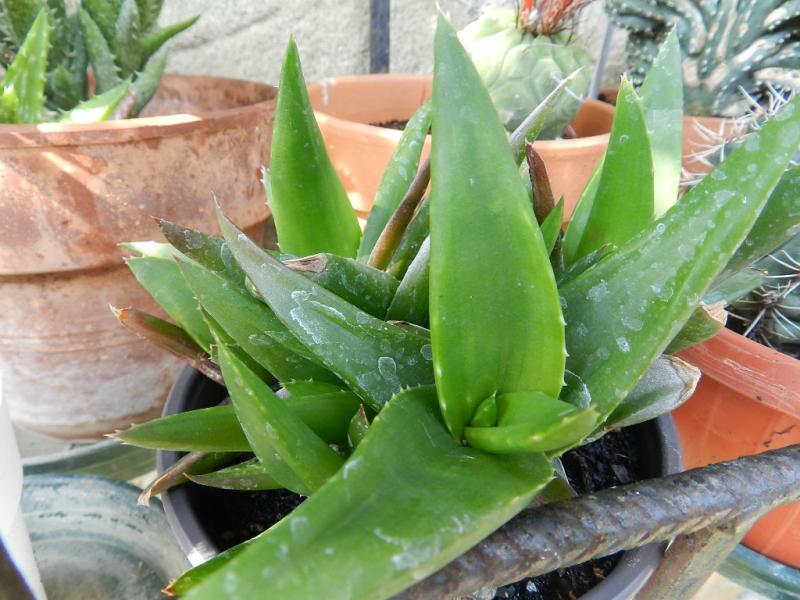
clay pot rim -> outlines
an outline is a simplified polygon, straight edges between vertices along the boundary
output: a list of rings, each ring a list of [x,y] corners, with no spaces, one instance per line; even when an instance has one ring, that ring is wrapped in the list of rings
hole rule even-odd
[[[330,77],[308,84],[310,91],[327,86],[332,87],[370,81],[395,84],[405,82],[418,85],[422,84],[428,92],[432,87],[432,76],[419,74],[366,74],[335,77]],[[319,123],[334,127],[349,129],[356,133],[383,138],[397,143],[402,135],[402,131],[391,129],[334,116],[321,109],[315,109],[315,115]],[[604,133],[595,135],[569,139],[549,140],[539,140],[535,142],[537,148],[544,150],[558,150],[565,153],[580,152],[585,148],[599,143],[607,144],[611,133]],[[613,115],[615,107],[596,99],[588,98],[583,101],[583,106],[588,107],[597,112],[607,113]]]
[[[794,358],[751,339],[747,338],[740,334],[727,328],[723,328],[715,338],[725,342],[739,345],[746,349],[748,353],[760,356],[779,365],[781,369],[790,369],[796,371],[793,376],[800,377],[800,360]]]
[[[49,146],[72,146],[132,142],[156,138],[187,135],[199,131],[215,131],[228,128],[237,124],[260,119],[275,101],[278,89],[271,85],[239,79],[222,77],[168,74],[163,79],[168,81],[178,79],[189,80],[199,84],[221,82],[246,85],[260,88],[271,94],[266,100],[246,105],[205,112],[200,116],[185,113],[82,124],[74,123],[0,124],[0,148],[38,147]]]

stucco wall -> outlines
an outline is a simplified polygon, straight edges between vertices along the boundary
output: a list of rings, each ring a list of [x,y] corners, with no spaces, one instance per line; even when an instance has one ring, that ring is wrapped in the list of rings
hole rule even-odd
[[[202,15],[198,23],[170,44],[170,71],[191,74],[225,75],[272,83],[278,79],[282,54],[289,35],[293,34],[297,40],[307,79],[314,80],[327,76],[369,72],[369,0],[319,0],[313,3],[293,0],[166,0],[161,21],[171,23],[195,14]],[[390,67],[393,72],[430,72],[432,67],[432,43],[437,7],[436,0],[393,0],[391,4],[391,26]],[[585,9],[578,29],[596,56],[601,45],[606,23],[601,4],[597,2]],[[457,27],[461,27],[477,16],[489,0],[439,0],[438,5]],[[613,82],[621,71],[623,33],[618,31],[606,78],[606,82]]]

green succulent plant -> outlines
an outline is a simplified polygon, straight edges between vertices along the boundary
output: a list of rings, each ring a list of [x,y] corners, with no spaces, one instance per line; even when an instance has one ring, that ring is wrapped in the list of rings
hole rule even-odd
[[[4,123],[36,123],[45,120],[102,120],[114,113],[121,118],[137,116],[155,94],[166,66],[166,58],[155,55],[164,43],[193,24],[197,17],[160,29],[156,22],[162,7],[161,0],[83,0],[74,11],[68,11],[64,0],[1,0],[0,5],[0,64],[6,71],[0,117]]]
[[[363,234],[329,160],[308,99],[294,42],[290,43],[282,73],[266,187],[281,253],[261,249],[218,210],[221,238],[162,221],[167,244],[140,242],[127,245],[139,255],[128,260],[134,275],[166,311],[173,323],[128,308],[116,312],[124,324],[187,360],[228,388],[230,403],[138,424],[116,436],[127,443],[190,453],[146,490],[150,495],[187,480],[232,489],[287,489],[309,497],[293,513],[260,535],[187,572],[170,586],[170,592],[189,598],[316,597],[322,588],[328,598],[375,599],[391,597],[460,555],[528,505],[539,494],[566,487],[553,476],[560,454],[612,429],[650,419],[679,405],[692,392],[700,372],[668,353],[708,338],[722,327],[700,299],[756,260],[757,252],[800,222],[796,197],[786,193],[785,168],[800,143],[800,112],[793,101],[755,135],[756,142],[736,150],[706,179],[656,219],[655,190],[669,186],[681,153],[654,152],[650,139],[679,127],[680,120],[651,117],[680,101],[676,38],[669,40],[640,96],[624,81],[607,153],[564,233],[561,229],[562,206],[549,195],[546,174],[531,145],[566,86],[562,84],[508,137],[479,74],[450,26],[442,17],[436,31],[433,99],[415,114],[386,170]],[[430,121],[433,139],[430,162],[417,167]],[[531,173],[530,194],[518,168],[527,153]],[[245,452],[250,459],[230,467]],[[652,168],[663,160],[670,169]]]
[[[684,51],[683,74],[686,91],[686,113],[694,115],[737,116],[747,107],[739,91],[744,90],[753,97],[761,98],[769,84],[784,89],[795,89],[799,83],[800,55],[797,50],[800,39],[800,7],[788,0],[747,0],[739,2],[656,0],[609,0],[605,7],[613,22],[628,31],[627,53],[629,74],[637,85],[645,76],[656,55],[658,47],[671,29],[675,28]]]
[[[727,303],[729,313],[734,319],[733,326],[748,337],[796,358],[800,355],[800,314],[798,310],[800,278],[800,226],[786,232],[792,237],[779,248],[772,250],[746,272],[734,280],[728,291],[718,299]],[[716,131],[695,123],[703,143],[692,157],[702,170],[684,172],[684,186],[691,187],[699,182],[732,151],[748,142],[760,128],[778,113],[789,101],[788,96],[769,85],[766,96],[761,101],[747,95],[748,109],[746,113],[731,122],[726,131]],[[800,162],[800,155],[796,154],[790,164],[787,181],[798,181],[797,167]]]
[[[518,10],[499,6],[491,6],[475,21],[465,27],[459,34],[460,40],[470,54],[492,98],[503,123],[510,132],[516,129],[534,106],[538,105],[563,80],[574,73],[567,90],[550,113],[540,135],[544,140],[560,136],[576,116],[583,96],[588,93],[591,77],[588,67],[591,63],[588,51],[571,30],[570,24],[579,9],[586,4],[586,0],[524,0]]]

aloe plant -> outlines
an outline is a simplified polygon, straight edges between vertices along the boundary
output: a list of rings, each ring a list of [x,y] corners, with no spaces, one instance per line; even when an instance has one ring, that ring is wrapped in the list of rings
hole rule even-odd
[[[668,412],[692,394],[699,372],[666,351],[701,341],[718,330],[713,312],[700,303],[706,293],[753,259],[749,249],[774,242],[776,221],[800,222],[785,194],[773,193],[800,141],[800,113],[792,102],[678,203],[656,218],[655,190],[669,169],[653,169],[653,162],[680,159],[651,149],[650,137],[680,125],[680,113],[650,114],[661,106],[624,84],[607,154],[566,233],[535,153],[529,151],[532,196],[519,174],[524,139],[538,130],[557,97],[534,109],[523,130],[508,137],[479,74],[450,25],[440,17],[435,40],[434,96],[417,118],[432,121],[432,157],[413,178],[403,174],[428,127],[412,128],[419,142],[397,148],[378,193],[383,200],[368,221],[369,239],[350,227],[352,211],[346,204],[317,134],[293,41],[285,57],[276,118],[282,140],[272,148],[272,174],[266,177],[282,252],[267,251],[252,241],[217,209],[221,239],[162,221],[167,244],[130,244],[141,256],[130,261],[134,273],[176,323],[119,310],[124,323],[195,364],[217,364],[231,403],[154,420],[117,434],[127,444],[191,451],[184,463],[153,484],[146,495],[187,479],[228,489],[285,488],[309,497],[293,513],[255,538],[182,575],[168,591],[188,598],[317,596],[321,588],[329,598],[376,599],[391,597],[451,561],[524,508],[554,480],[554,460],[567,450],[612,430]],[[675,97],[680,79],[666,57],[645,89]],[[407,235],[420,239],[410,266],[398,269],[391,254],[408,251]],[[219,467],[244,452],[251,458],[243,464]],[[401,176],[409,187],[403,197],[395,190]],[[614,226],[622,214],[630,214],[630,224]],[[298,259],[287,250],[317,253]],[[430,196],[423,195],[430,174]]]
[[[114,115],[121,118],[137,116],[155,94],[166,66],[165,58],[156,54],[164,43],[193,24],[197,16],[164,28],[156,26],[162,3],[157,0],[84,0],[70,12],[64,0],[3,0],[0,4],[0,65],[6,69],[0,106],[0,123],[34,123],[50,120],[89,122],[102,120]]]
[[[465,27],[459,34],[459,38],[470,54],[493,100],[501,119],[508,130],[512,131],[519,126],[532,107],[537,106],[567,76],[577,71],[569,86],[569,93],[562,96],[549,114],[539,137],[550,139],[560,136],[574,119],[582,99],[588,92],[591,79],[590,69],[591,59],[582,41],[576,36],[572,26],[579,10],[592,0],[523,0],[516,9],[500,6],[491,6],[476,20]]]

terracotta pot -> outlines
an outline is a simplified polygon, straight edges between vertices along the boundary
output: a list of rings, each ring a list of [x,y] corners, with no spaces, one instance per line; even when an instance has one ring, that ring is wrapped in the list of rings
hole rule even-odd
[[[699,367],[704,373],[699,385],[691,399],[673,413],[683,448],[685,467],[692,468],[800,443],[800,361],[775,351],[724,328],[715,338],[681,353],[682,358]],[[759,521],[744,539],[745,545],[780,562],[800,568],[800,502],[778,508]]]
[[[711,167],[694,158],[695,154],[715,145],[723,140],[733,137],[737,130],[734,119],[715,117],[707,117],[687,116],[683,118],[682,168],[689,173],[704,173],[710,171]],[[714,139],[710,140],[703,130],[711,131]]]
[[[408,120],[419,106],[431,95],[432,78],[425,75],[362,75],[326,79],[308,86],[312,104],[333,161],[356,209],[363,213],[369,209],[385,168],[401,136],[401,131],[374,126],[383,123]],[[572,125],[578,137],[574,139],[535,142],[535,146],[545,161],[556,197],[565,196],[566,215],[570,214],[580,194],[607,147],[614,107],[595,100],[586,100]],[[423,152],[427,155],[430,148],[430,137]]]
[[[214,195],[232,219],[248,229],[258,228],[268,216],[257,171],[268,157],[275,90],[269,86],[229,79],[199,77],[167,76],[143,118],[94,124],[0,125],[0,365],[13,420],[24,427],[66,438],[89,438],[158,414],[180,364],[122,329],[108,310],[109,303],[157,310],[124,266],[119,241],[163,239],[151,216],[163,217],[204,231],[216,231],[212,202]]]

